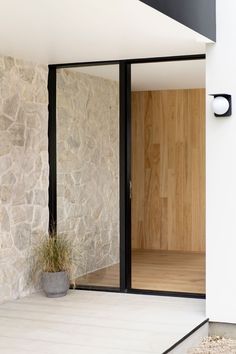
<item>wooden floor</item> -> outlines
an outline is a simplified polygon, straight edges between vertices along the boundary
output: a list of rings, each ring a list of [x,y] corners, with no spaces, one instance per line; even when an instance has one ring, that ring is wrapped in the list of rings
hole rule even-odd
[[[205,300],[194,299],[172,298],[167,297],[85,291],[69,291],[68,296],[62,298],[50,299],[41,294],[36,294],[32,296],[0,305],[0,354],[6,354],[124,354],[161,354],[181,339],[193,329],[205,320]]]
[[[201,294],[205,294],[205,254],[201,253],[193,253],[166,251],[149,251],[137,250],[132,252],[132,288],[140,289],[153,290],[173,291],[180,292],[187,292]],[[79,285],[89,285],[115,287],[119,287],[119,265],[117,264],[112,266],[99,270],[77,279],[76,283]]]

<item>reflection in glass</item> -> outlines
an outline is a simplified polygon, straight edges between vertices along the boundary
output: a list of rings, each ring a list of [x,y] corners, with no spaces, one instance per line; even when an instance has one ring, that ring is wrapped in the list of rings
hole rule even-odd
[[[119,84],[118,80],[119,72],[118,66],[112,65],[62,69],[57,69],[57,201],[58,233],[65,233],[73,240],[76,260],[75,275],[77,285],[119,287]]]

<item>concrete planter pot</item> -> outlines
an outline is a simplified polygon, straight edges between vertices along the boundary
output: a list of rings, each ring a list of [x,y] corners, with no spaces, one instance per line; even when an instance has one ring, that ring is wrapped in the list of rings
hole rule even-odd
[[[68,273],[64,271],[60,272],[44,272],[42,276],[42,284],[43,290],[48,298],[55,298],[64,296],[67,294],[69,287],[69,280]]]

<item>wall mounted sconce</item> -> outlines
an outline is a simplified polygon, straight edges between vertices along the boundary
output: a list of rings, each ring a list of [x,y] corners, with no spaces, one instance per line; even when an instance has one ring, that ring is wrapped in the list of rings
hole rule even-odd
[[[225,94],[212,94],[211,96],[215,97],[214,98],[212,103],[212,107],[215,117],[228,117],[232,115],[232,99],[231,95]]]

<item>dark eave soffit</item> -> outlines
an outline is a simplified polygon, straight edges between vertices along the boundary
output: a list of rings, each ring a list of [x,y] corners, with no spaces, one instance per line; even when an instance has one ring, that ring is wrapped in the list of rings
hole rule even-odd
[[[150,6],[186,26],[206,37],[211,40],[216,41],[216,0],[138,0]]]

